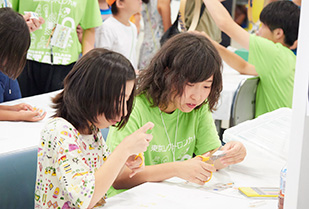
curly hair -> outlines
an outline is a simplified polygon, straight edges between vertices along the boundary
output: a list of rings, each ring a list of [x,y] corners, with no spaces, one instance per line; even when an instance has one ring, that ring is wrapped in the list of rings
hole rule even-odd
[[[147,98],[153,107],[159,106],[166,110],[169,103],[177,96],[182,96],[185,86],[188,82],[195,83],[204,81],[213,76],[213,82],[211,87],[211,91],[206,101],[196,108],[200,108],[204,104],[208,103],[210,111],[213,111],[216,104],[217,104],[222,88],[222,75],[221,71],[222,67],[222,61],[216,49],[206,37],[188,33],[181,33],[168,40],[157,53],[151,61],[148,67],[143,71],[141,73],[138,79],[138,83],[137,94],[141,94],[145,93]]]

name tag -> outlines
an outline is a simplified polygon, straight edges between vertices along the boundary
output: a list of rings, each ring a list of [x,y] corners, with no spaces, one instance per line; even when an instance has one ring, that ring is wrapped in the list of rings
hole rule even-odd
[[[66,48],[70,35],[72,28],[68,27],[63,25],[57,24],[54,32],[52,37],[51,44],[53,46],[55,46],[61,48]]]

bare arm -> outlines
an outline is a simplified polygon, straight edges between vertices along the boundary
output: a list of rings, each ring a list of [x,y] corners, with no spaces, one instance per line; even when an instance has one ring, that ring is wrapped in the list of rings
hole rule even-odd
[[[235,22],[232,18],[228,12],[221,3],[217,0],[203,0],[206,7],[219,28],[234,40],[239,43],[242,47],[248,50],[249,48],[249,44],[250,34]]]
[[[171,25],[171,14],[170,1],[168,0],[158,0],[157,4],[157,8],[160,15],[161,15],[164,29],[164,33]]]
[[[19,111],[6,110],[0,109],[0,121],[27,121],[34,122],[42,120],[46,115],[46,113],[45,113],[41,116],[40,117],[40,113],[36,111],[27,111],[23,110]]]
[[[145,125],[129,136],[128,136],[119,144],[108,158],[104,163],[95,173],[95,187],[94,192],[92,198],[88,207],[93,208],[96,204],[104,195],[113,183],[117,177],[121,172],[123,167],[127,160],[132,154],[146,151],[150,140],[152,139],[152,135],[146,133],[146,131],[154,126],[152,123],[146,123]]]
[[[247,62],[239,56],[233,52],[232,52],[226,48],[214,41],[211,42],[215,45],[215,46],[223,60],[231,67],[236,70],[240,73],[242,74],[253,75],[258,75],[255,69],[255,66]]]
[[[90,28],[85,30],[84,30],[82,42],[82,54],[84,55],[89,51],[94,48],[95,36],[95,28]]]
[[[205,163],[199,158],[195,158],[180,162],[172,162],[155,165],[146,166],[144,170],[140,172],[130,179],[129,177],[129,169],[125,169],[121,176],[120,174],[113,185],[117,189],[128,189],[140,184],[147,182],[158,182],[174,177],[178,177],[183,179],[200,185],[204,184],[211,174],[211,172],[215,172],[215,167]]]
[[[194,32],[189,32],[191,33],[199,35],[203,35],[210,40],[215,47],[218,51],[222,59],[231,67],[235,70],[242,74],[253,75],[258,75],[255,69],[255,66],[249,63],[244,60],[239,56],[233,52],[232,52],[218,43],[214,41],[204,32],[192,31]]]

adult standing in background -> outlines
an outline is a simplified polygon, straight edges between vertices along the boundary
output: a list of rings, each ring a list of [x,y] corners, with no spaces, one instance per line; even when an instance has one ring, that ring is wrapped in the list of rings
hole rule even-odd
[[[61,89],[63,80],[79,57],[79,53],[85,54],[94,47],[95,29],[93,29],[102,23],[100,15],[98,1],[96,0],[87,0],[81,1],[75,0],[67,1],[63,0],[59,1],[45,0],[11,0],[13,9],[22,14],[26,11],[36,12],[37,14],[45,19],[45,24],[40,28],[31,34],[31,44],[27,56],[27,63],[23,72],[18,79],[23,97],[35,95]],[[84,30],[82,44],[79,43],[76,28],[79,23]]]
[[[142,15],[144,23],[144,39],[140,51],[140,55],[139,60],[138,69],[144,69],[149,63],[149,62],[160,47],[160,40],[163,34],[171,25],[171,15],[170,0],[142,0],[143,4],[142,5]]]

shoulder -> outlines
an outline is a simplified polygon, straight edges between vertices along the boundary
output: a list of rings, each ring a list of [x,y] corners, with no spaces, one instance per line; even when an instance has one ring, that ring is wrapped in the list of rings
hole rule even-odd
[[[48,121],[43,130],[41,134],[45,134],[48,133],[55,136],[60,135],[68,136],[70,137],[73,135],[77,136],[80,135],[76,128],[70,123],[66,120],[62,118],[58,117],[56,117]]]

